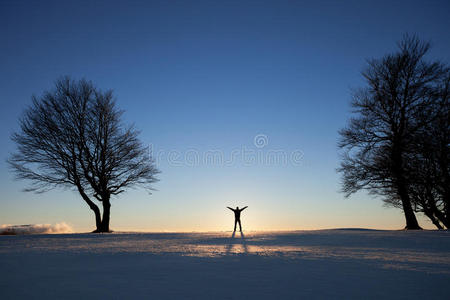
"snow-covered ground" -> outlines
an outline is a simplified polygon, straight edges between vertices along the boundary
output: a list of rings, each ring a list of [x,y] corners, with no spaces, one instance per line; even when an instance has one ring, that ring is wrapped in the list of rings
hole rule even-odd
[[[0,236],[0,299],[132,299],[136,298],[159,299],[310,299],[318,298],[343,299],[449,299],[450,267],[450,231],[424,231],[418,232],[341,229],[335,230],[281,232],[245,232],[242,236],[238,231],[234,236],[231,232],[211,233],[131,233]]]

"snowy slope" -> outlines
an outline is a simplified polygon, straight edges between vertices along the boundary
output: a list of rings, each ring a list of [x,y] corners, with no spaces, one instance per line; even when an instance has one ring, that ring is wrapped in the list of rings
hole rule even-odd
[[[418,232],[342,229],[335,230],[281,232],[249,232],[244,234],[227,232],[215,233],[133,233],[0,236],[0,299],[50,298],[55,299],[131,299],[136,298],[159,299],[323,299],[448,299],[450,276],[450,231],[424,231]]]

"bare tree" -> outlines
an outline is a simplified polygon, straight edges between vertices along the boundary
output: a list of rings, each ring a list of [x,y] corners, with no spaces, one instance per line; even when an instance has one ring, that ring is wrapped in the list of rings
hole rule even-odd
[[[415,211],[424,213],[438,229],[450,228],[450,146],[450,103],[449,99],[450,69],[446,68],[446,75],[443,76],[441,83],[437,85],[436,95],[438,95],[438,100],[432,103],[431,115],[426,115],[427,123],[419,130],[414,135],[413,151],[410,151],[406,163],[411,183],[410,188],[410,192],[411,198]],[[395,205],[395,199],[391,199],[390,203]]]
[[[435,143],[433,144],[436,155],[434,157],[436,158],[437,170],[435,178],[437,192],[442,200],[442,209],[441,220],[445,225],[447,229],[450,229],[450,68],[447,67],[446,71],[446,75],[443,80],[439,92],[439,101],[436,107],[436,117],[433,123],[434,125],[430,135],[433,135]]]
[[[368,66],[362,74],[366,81],[367,86],[355,92],[352,103],[356,116],[350,120],[348,127],[340,131],[341,138],[338,146],[344,150],[341,165],[337,170],[343,174],[343,191],[348,196],[357,191],[364,189],[373,194],[380,195],[387,201],[395,200],[403,210],[405,216],[407,229],[420,229],[414,211],[411,199],[411,181],[407,160],[415,151],[415,135],[431,121],[433,116],[432,112],[439,97],[438,86],[442,77],[445,73],[445,67],[439,62],[427,62],[424,58],[430,47],[429,43],[422,42],[415,36],[407,36],[398,44],[399,50],[395,53],[387,55],[380,59],[373,59],[368,61]]]
[[[151,191],[158,172],[148,151],[138,139],[138,132],[133,126],[125,127],[121,121],[122,111],[117,109],[113,97],[112,91],[103,92],[95,87],[91,82],[83,80],[75,81],[66,77],[57,81],[55,89],[45,93],[40,97],[32,96],[32,105],[28,107],[19,121],[21,130],[12,135],[12,139],[17,145],[17,150],[8,161],[18,179],[27,179],[32,183],[25,191],[44,192],[56,187],[68,187],[76,190],[94,213],[96,222],[96,232],[109,232],[111,197],[119,194],[131,187],[141,186]],[[95,201],[99,201],[103,207],[103,216]]]

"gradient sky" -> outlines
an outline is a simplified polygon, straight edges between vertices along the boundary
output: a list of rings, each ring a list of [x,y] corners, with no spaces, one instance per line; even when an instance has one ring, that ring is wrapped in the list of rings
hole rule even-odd
[[[384,207],[381,200],[359,193],[346,200],[339,191],[337,133],[349,117],[350,90],[363,84],[360,73],[367,58],[378,57],[392,50],[405,31],[433,42],[431,56],[450,62],[450,2],[445,1],[26,1],[0,1],[0,133],[2,145],[0,149],[0,224],[18,224],[67,222],[77,231],[94,230],[93,214],[77,194],[69,190],[59,190],[37,195],[20,191],[27,182],[14,180],[5,161],[15,147],[8,137],[18,129],[17,119],[31,101],[30,96],[51,88],[60,75],[90,79],[101,89],[113,89],[119,106],[125,110],[124,120],[137,126],[142,131],[141,140],[153,149],[161,173],[152,196],[141,190],[132,190],[113,200],[111,226],[114,230],[181,231],[232,230],[233,216],[226,206],[249,206],[242,216],[245,230],[311,229],[341,227],[403,228],[404,221],[401,211]],[[225,163],[203,161],[211,151],[223,157]],[[288,157],[287,161],[277,163],[267,158],[275,152]],[[261,148],[254,146],[254,137],[264,134],[267,144]],[[427,220],[420,218],[421,226],[432,228]]]

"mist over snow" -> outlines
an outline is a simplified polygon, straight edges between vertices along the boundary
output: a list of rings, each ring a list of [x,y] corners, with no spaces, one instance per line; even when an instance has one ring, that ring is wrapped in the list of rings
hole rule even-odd
[[[73,233],[73,230],[71,226],[64,222],[60,222],[53,225],[51,224],[40,224],[18,225],[14,225],[6,224],[0,225],[0,235],[17,235],[40,234],[54,234],[69,233]]]

